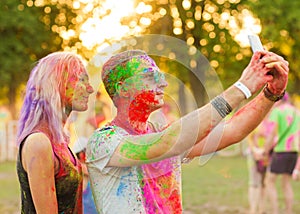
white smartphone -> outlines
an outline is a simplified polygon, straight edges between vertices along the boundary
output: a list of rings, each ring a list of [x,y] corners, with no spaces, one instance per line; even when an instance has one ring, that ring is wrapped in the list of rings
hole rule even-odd
[[[252,50],[253,52],[253,53],[257,51],[263,51],[264,49],[260,39],[257,35],[248,35],[249,42]],[[269,75],[274,75],[274,70],[272,70],[267,73]]]
[[[248,39],[252,50],[253,52],[253,53],[257,51],[263,51],[264,49],[260,39],[257,35],[248,35]]]

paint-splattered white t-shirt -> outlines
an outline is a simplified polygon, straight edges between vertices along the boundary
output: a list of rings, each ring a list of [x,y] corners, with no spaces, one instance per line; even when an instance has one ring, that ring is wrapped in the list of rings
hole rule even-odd
[[[116,126],[108,126],[104,128],[96,130],[90,139],[87,148],[87,165],[90,176],[92,188],[96,206],[100,213],[118,214],[153,213],[182,213],[181,192],[181,157],[178,156],[157,162],[133,167],[108,167],[107,165],[115,150],[121,141],[122,136],[129,135],[125,130]]]

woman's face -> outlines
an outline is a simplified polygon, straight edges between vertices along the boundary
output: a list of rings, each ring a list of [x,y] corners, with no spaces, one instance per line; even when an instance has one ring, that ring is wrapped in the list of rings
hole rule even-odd
[[[90,94],[94,92],[93,88],[92,87],[89,82],[89,78],[85,69],[83,69],[78,76],[71,76],[68,81],[66,88],[66,108],[77,111],[83,111],[87,110],[88,106],[88,99]]]

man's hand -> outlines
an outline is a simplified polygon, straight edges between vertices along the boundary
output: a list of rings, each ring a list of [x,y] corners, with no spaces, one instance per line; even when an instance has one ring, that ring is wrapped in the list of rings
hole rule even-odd
[[[248,87],[252,94],[256,93],[259,90],[267,83],[269,89],[272,93],[277,95],[282,94],[285,89],[287,85],[288,80],[289,64],[284,58],[274,53],[266,51],[258,51],[253,54],[250,62],[243,72],[243,73],[239,81]],[[272,72],[272,75],[269,73]]]
[[[265,56],[261,59],[265,64],[266,67],[272,70],[272,79],[268,81],[268,88],[270,92],[276,95],[279,95],[283,93],[286,88],[288,82],[289,64],[284,58],[276,54],[271,52],[267,52]]]
[[[272,80],[274,78],[270,75],[268,75],[268,73],[271,69],[268,68],[263,60],[261,60],[267,52],[265,51],[258,51],[253,54],[253,55],[250,62],[246,68],[244,70],[239,80],[241,82],[248,87],[252,94],[254,94],[264,86],[267,82]]]

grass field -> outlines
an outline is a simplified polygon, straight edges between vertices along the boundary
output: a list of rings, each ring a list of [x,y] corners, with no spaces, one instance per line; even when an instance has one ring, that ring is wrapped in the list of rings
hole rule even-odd
[[[241,156],[235,157],[222,157],[216,156],[209,159],[206,164],[200,164],[198,159],[193,160],[190,164],[183,165],[183,195],[184,213],[189,214],[246,214],[248,206],[247,196],[248,180],[248,174],[246,162],[246,158]],[[20,200],[19,185],[16,177],[15,162],[7,162],[5,163],[0,163],[0,214],[11,214],[20,213]],[[293,182],[293,186],[295,190],[295,198],[294,213],[300,213],[300,182]],[[283,199],[281,191],[279,193],[279,199],[281,202],[281,209],[283,206]]]
[[[193,214],[248,214],[248,173],[246,157],[239,156],[233,157],[222,157],[216,156],[208,160],[207,164],[200,164],[197,159],[187,165],[183,165],[183,202],[185,210]],[[300,182],[293,181],[292,185],[293,185],[295,196],[294,213],[300,213]],[[279,192],[280,207],[282,211],[284,207],[283,201],[284,201],[282,193],[280,189],[280,179],[277,183],[277,188]],[[271,214],[270,210],[268,213]]]
[[[7,162],[3,163],[0,163],[0,213],[3,214],[13,214],[20,213],[19,209],[20,205],[20,201],[19,184],[18,184],[16,171],[15,164],[14,162]]]

